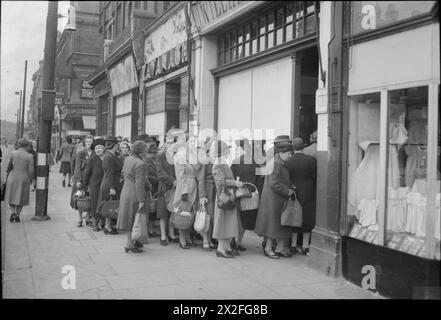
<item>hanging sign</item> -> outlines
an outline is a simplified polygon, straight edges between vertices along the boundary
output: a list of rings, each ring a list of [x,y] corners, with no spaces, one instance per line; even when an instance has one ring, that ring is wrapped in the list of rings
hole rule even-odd
[[[193,1],[191,8],[191,19],[192,25],[202,29],[213,25],[222,18],[236,11],[241,7],[255,1]]]
[[[129,54],[126,58],[115,67],[109,70],[109,74],[112,92],[113,96],[116,96],[120,94],[128,91],[138,86],[138,82],[133,56]]]
[[[83,81],[82,83],[81,94],[81,98],[85,98],[92,99],[94,98],[94,90],[92,86],[86,81]]]

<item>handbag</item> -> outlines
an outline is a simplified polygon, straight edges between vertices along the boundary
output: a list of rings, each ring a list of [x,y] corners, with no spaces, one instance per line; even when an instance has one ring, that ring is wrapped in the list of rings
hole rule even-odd
[[[150,191],[149,212],[157,212],[157,209],[158,195],[156,192],[155,195],[152,195],[152,194]]]
[[[232,191],[227,189],[228,188],[223,188],[223,189],[218,196],[218,200],[217,202],[218,208],[226,210],[235,208],[235,197]]]
[[[148,241],[148,233],[147,222],[147,218],[142,208],[141,208],[136,212],[134,223],[132,229],[132,233],[131,237],[133,241],[137,241],[147,245]]]
[[[206,211],[205,205],[202,205],[197,212],[195,217],[194,226],[194,230],[199,233],[204,232],[204,230],[206,226],[206,220],[208,215]]]
[[[240,203],[239,203],[241,212],[242,211],[246,211],[258,209],[259,205],[259,193],[256,186],[255,185],[251,183],[245,182],[244,185],[246,184],[250,185],[254,187],[255,191],[249,193],[252,195],[249,197],[244,198],[240,199]]]
[[[288,201],[286,201],[283,207],[281,217],[281,226],[297,227],[301,227],[303,222],[303,214],[302,207],[299,202],[295,193],[295,191]]]
[[[243,186],[244,187],[237,188],[235,192],[235,197],[240,200],[241,199],[246,198],[250,198],[252,196],[250,191],[247,187]]]
[[[174,212],[174,207],[173,205],[175,194],[176,189],[174,187],[173,189],[167,190],[164,195],[164,197],[166,205],[166,209],[171,212]]]
[[[101,216],[104,218],[112,219],[116,219],[118,218],[119,204],[119,200],[113,199],[115,200],[111,200],[109,199],[113,196],[109,196],[108,200],[101,202],[100,207],[101,205],[99,212],[101,212]]]

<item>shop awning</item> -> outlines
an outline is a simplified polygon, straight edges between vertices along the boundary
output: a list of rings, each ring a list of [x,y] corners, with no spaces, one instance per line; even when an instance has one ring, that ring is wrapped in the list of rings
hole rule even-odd
[[[83,115],[82,117],[84,129],[96,129],[96,116],[85,116]]]

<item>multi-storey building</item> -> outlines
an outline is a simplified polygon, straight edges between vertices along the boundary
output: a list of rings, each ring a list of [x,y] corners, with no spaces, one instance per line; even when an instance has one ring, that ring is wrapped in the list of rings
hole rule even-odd
[[[34,140],[38,139],[38,128],[41,111],[42,95],[42,82],[43,64],[43,60],[39,60],[39,69],[32,75],[33,87],[30,97],[29,108],[27,112],[27,124],[25,132],[29,138]]]
[[[170,1],[99,1],[99,38],[96,43],[100,46],[100,66],[86,79],[95,89],[95,97],[97,104],[96,135],[112,135],[130,138],[138,135],[138,107],[140,102],[139,87],[139,77],[141,65],[143,61],[143,30],[163,12],[170,5]]]
[[[56,65],[56,74],[55,89],[57,93],[56,106],[56,119],[58,116],[58,122],[54,125],[59,127],[54,129],[58,134],[60,139],[68,135],[95,134],[95,124],[96,104],[93,94],[93,88],[86,81],[87,76],[97,68],[99,64],[100,47],[98,42],[99,36],[99,3],[94,1],[83,2],[77,1],[70,1],[75,10],[75,30],[65,29],[62,34],[57,44]]]

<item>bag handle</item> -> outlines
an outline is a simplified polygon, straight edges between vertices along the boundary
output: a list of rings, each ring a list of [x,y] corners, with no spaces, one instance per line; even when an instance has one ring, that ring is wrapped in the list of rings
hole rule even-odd
[[[298,198],[296,194],[295,187],[293,189],[292,187],[293,193],[290,197],[291,200],[298,201]]]
[[[242,184],[246,185],[250,185],[254,187],[255,191],[253,191],[258,193],[257,187],[253,184],[249,182],[245,182]]]

